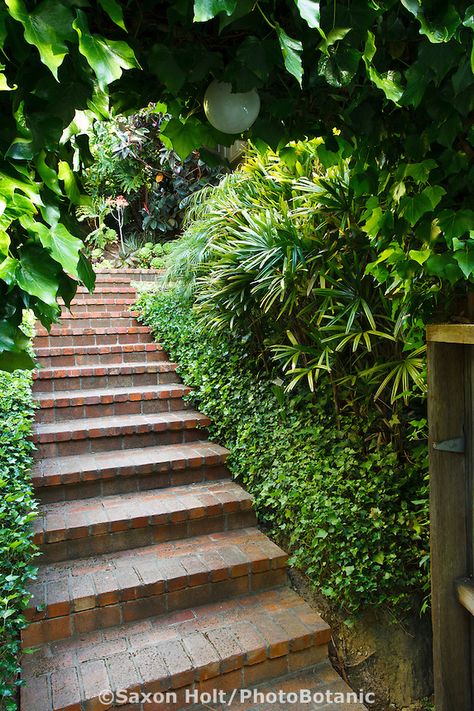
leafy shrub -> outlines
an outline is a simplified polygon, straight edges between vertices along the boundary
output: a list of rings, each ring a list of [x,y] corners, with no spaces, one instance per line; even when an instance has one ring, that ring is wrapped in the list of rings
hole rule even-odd
[[[285,392],[275,372],[257,373],[255,347],[242,332],[232,336],[202,328],[189,299],[177,289],[141,295],[137,307],[157,338],[179,364],[179,371],[184,381],[193,388],[192,397],[202,411],[212,418],[211,436],[231,450],[230,469],[254,495],[260,520],[276,538],[290,544],[293,563],[303,569],[324,594],[351,615],[369,606],[387,606],[399,615],[410,609],[417,594],[426,593],[428,588],[427,558],[428,542],[426,464],[426,449],[423,439],[424,420],[410,424],[411,439],[402,451],[381,442],[378,433],[380,428],[379,415],[369,406],[363,420],[349,412],[335,415],[331,390],[322,380],[313,394],[296,389],[291,395]]]
[[[0,584],[0,707],[8,711],[17,708],[15,697],[19,671],[20,632],[25,624],[23,614],[30,598],[27,588],[28,582],[35,574],[33,563],[35,551],[32,541],[31,522],[36,514],[36,505],[28,472],[32,463],[33,445],[29,438],[34,410],[31,393],[31,375],[25,371],[16,371],[10,374],[0,371]]]
[[[149,241],[174,237],[180,230],[183,214],[183,203],[190,194],[210,182],[214,182],[222,167],[210,167],[202,159],[196,150],[183,160],[164,143],[160,128],[167,123],[169,116],[161,112],[163,108],[152,104],[146,108],[129,116],[120,115],[108,121],[94,123],[91,145],[94,161],[84,174],[85,187],[92,200],[91,216],[98,215],[99,223],[90,224],[94,228],[88,238],[97,241],[97,229],[104,219],[109,227],[115,226],[111,201],[122,194],[127,203],[123,216],[124,242],[132,232],[140,232]],[[80,207],[83,215],[88,209]]]

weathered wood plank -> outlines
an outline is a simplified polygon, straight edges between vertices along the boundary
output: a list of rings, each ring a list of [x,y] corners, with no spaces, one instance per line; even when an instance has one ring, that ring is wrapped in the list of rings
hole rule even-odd
[[[456,586],[459,603],[468,610],[470,614],[474,616],[474,581],[471,579],[462,579],[457,582]]]
[[[452,343],[465,344],[474,344],[474,324],[436,324],[427,327],[427,338],[428,342]]]
[[[435,342],[428,342],[428,412],[430,427],[430,505],[431,527],[432,605],[433,629],[435,697],[436,711],[472,711],[470,626],[468,613],[458,602],[454,582],[459,578],[465,577],[469,569],[467,537],[470,515],[466,492],[467,472],[466,462],[471,458],[470,450],[472,445],[471,424],[465,413],[470,412],[471,392],[466,382],[466,349],[463,345]],[[462,436],[466,434],[466,454],[434,450],[433,443]]]

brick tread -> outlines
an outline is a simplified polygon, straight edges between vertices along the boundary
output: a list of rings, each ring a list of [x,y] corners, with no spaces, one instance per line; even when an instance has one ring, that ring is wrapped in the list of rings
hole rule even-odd
[[[38,518],[33,522],[34,540],[38,545],[98,535],[106,535],[132,529],[171,525],[193,519],[209,518],[239,511],[249,511],[252,507],[252,497],[233,481],[219,481],[207,483],[199,483],[186,486],[116,495],[101,498],[81,499],[43,505],[39,507]]]
[[[291,674],[255,686],[255,692],[261,693],[265,695],[277,691],[286,695],[297,693],[302,689],[310,691],[313,699],[315,695],[325,694],[328,689],[334,694],[355,694],[352,690],[335,671],[328,658],[308,670]],[[257,695],[254,700],[239,702],[227,703],[223,705],[207,705],[203,707],[198,707],[196,711],[206,710],[219,711],[276,711],[278,707],[273,703],[260,701]],[[339,707],[341,711],[368,711],[366,706],[356,701],[348,701],[343,704],[327,703],[320,704],[316,695],[316,700],[305,702],[300,706],[307,711],[336,711]],[[282,708],[299,709],[300,707],[288,703]]]
[[[109,417],[83,418],[44,424],[37,424],[34,429],[33,440],[39,443],[54,442],[116,436],[179,429],[187,429],[207,426],[210,422],[208,417],[196,411],[190,410],[177,410],[170,412],[161,412],[150,414],[142,414],[122,415]]]
[[[202,688],[203,683],[212,679],[216,689],[222,677],[228,678],[230,671],[235,686],[245,687],[273,676],[276,663],[282,674],[307,667],[320,661],[326,655],[326,645],[330,637],[330,628],[297,594],[288,589],[278,589],[193,608],[180,612],[130,623],[43,645],[37,653],[24,659],[24,669],[31,683],[22,690],[22,708],[43,711],[83,710],[101,707],[96,703],[99,692],[104,689],[126,689],[163,690],[189,688]]]
[[[64,379],[87,377],[95,377],[99,378],[111,375],[124,375],[136,373],[149,373],[172,372],[176,371],[176,364],[169,361],[159,361],[155,362],[139,362],[112,364],[103,364],[95,366],[87,365],[67,367],[61,366],[41,369],[34,372],[33,377],[35,380]]]
[[[35,394],[35,400],[43,407],[74,407],[82,405],[101,404],[105,405],[114,402],[122,402],[132,400],[149,400],[181,397],[189,393],[191,389],[180,383],[173,383],[160,385],[115,387],[81,390],[83,391],[57,391],[52,393],[40,392]]]
[[[32,589],[33,596],[26,614],[29,621],[60,617],[78,611],[111,605],[119,602],[166,593],[228,579],[236,579],[248,575],[253,571],[257,573],[286,566],[287,555],[256,528],[200,536],[171,543],[165,543],[93,557],[40,566],[35,583]]]
[[[109,318],[113,319],[122,318],[136,318],[139,314],[139,312],[131,310],[126,310],[110,313],[110,311],[96,310],[91,309],[90,311],[82,312],[74,314],[73,312],[63,312],[60,316],[60,320],[65,320],[73,322],[77,319],[88,319],[86,318],[94,319]]]
[[[188,467],[211,466],[224,463],[228,455],[228,450],[216,444],[204,440],[176,445],[167,445],[115,451],[116,450],[95,453],[44,459],[39,461],[31,473],[35,487],[76,483],[83,481],[90,481],[95,478],[121,476],[133,476],[146,468],[150,473]]]
[[[53,357],[67,355],[93,355],[117,353],[128,352],[144,352],[163,351],[162,345],[153,342],[151,343],[117,344],[111,345],[106,344],[100,345],[67,346],[45,347],[36,348],[35,351],[36,358]]]

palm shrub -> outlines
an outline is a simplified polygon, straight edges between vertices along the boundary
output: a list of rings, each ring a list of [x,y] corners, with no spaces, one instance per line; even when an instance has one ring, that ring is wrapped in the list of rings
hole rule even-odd
[[[319,159],[320,140],[291,144],[289,152],[260,154],[252,150],[242,169],[190,198],[185,233],[173,252],[168,278],[194,293],[195,308],[203,325],[222,331],[233,331],[259,345],[259,357],[268,365],[272,360],[280,364],[291,390],[303,379],[312,390],[322,373],[330,381],[337,412],[349,405],[362,412],[374,399],[386,422],[397,422],[404,405],[422,401],[425,388],[424,323],[437,308],[437,284],[418,281],[414,275],[408,289],[383,289],[370,272],[380,259],[376,243],[364,229],[363,201],[358,198],[346,160],[340,155],[336,164],[324,169]]]

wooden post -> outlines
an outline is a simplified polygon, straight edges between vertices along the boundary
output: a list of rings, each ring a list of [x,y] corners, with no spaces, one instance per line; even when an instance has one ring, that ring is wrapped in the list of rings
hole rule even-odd
[[[470,332],[468,337],[461,327],[453,327],[451,334],[453,342],[443,342],[451,339],[437,327],[428,332],[428,413],[429,417],[431,548],[433,641],[435,700],[436,711],[473,711],[474,707],[471,617],[468,611],[459,603],[456,582],[472,575],[472,500],[470,492],[471,466],[473,459],[473,430],[471,414],[474,394],[473,381],[474,345],[464,345],[473,342],[473,325],[466,327]],[[446,447],[456,450],[463,436],[465,443],[464,452],[446,451]],[[449,445],[446,440],[459,440]]]

